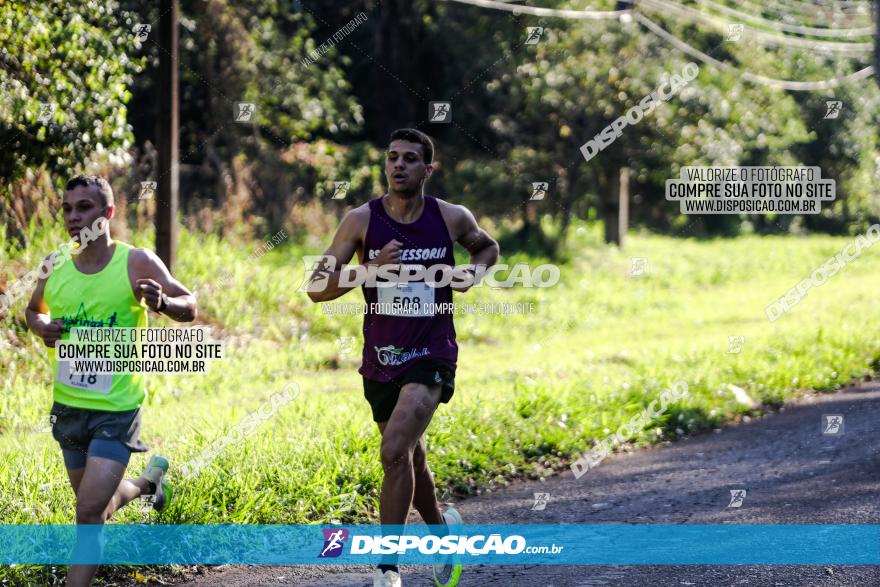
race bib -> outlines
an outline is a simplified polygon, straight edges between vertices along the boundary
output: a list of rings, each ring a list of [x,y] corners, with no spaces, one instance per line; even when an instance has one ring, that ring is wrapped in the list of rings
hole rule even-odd
[[[434,315],[435,288],[423,282],[401,283],[393,287],[377,287],[379,308],[378,306],[376,314],[405,317],[428,317]]]
[[[98,393],[107,394],[111,391],[113,374],[107,374],[71,373],[71,361],[58,361],[58,369],[56,375],[56,381],[75,388]]]

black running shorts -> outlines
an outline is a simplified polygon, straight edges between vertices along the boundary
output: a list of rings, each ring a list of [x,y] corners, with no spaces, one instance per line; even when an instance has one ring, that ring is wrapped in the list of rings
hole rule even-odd
[[[139,439],[141,424],[141,409],[119,412],[114,412],[77,408],[54,402],[51,409],[52,435],[62,448],[68,468],[78,469],[85,466],[87,456],[97,456],[125,462],[132,452],[148,452],[148,447]],[[119,444],[119,450],[107,451],[108,444],[101,443],[115,442]]]
[[[384,422],[389,420],[398,400],[399,394],[403,386],[409,383],[420,383],[428,386],[441,385],[441,403],[448,403],[454,392],[454,384],[455,370],[447,364],[436,360],[426,359],[415,363],[401,375],[387,382],[380,382],[363,378],[365,397],[370,404],[375,422]]]

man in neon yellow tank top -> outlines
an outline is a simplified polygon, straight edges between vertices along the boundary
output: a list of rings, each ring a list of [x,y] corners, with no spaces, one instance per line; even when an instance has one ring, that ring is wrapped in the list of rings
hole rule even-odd
[[[104,524],[114,512],[138,497],[152,495],[154,508],[162,510],[170,495],[170,489],[163,479],[169,463],[164,458],[154,455],[141,478],[123,479],[132,452],[147,452],[147,446],[139,440],[141,412],[140,407],[145,394],[143,377],[139,375],[71,374],[68,363],[54,360],[55,341],[67,339],[71,328],[147,327],[147,309],[164,314],[177,321],[193,321],[196,315],[196,301],[191,292],[171,276],[165,265],[153,252],[110,239],[109,225],[115,210],[112,190],[105,179],[93,176],[76,176],[67,183],[62,204],[64,222],[69,234],[80,246],[73,257],[56,252],[45,259],[48,277],[39,280],[26,311],[28,327],[47,345],[55,376],[51,416],[53,437],[59,442],[70,481],[76,496],[76,524]],[[89,585],[97,569],[95,565],[70,566],[67,586]]]

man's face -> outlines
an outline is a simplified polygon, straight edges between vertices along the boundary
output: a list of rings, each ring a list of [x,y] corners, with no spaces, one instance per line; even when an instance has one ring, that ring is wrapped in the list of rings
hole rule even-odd
[[[432,165],[424,162],[421,144],[403,140],[393,140],[388,148],[385,167],[385,174],[390,190],[398,192],[417,192],[424,181],[433,171]]]
[[[85,228],[91,229],[98,217],[112,218],[114,207],[105,207],[102,197],[96,186],[78,186],[64,193],[62,207],[64,223],[69,235],[79,242],[80,231]]]

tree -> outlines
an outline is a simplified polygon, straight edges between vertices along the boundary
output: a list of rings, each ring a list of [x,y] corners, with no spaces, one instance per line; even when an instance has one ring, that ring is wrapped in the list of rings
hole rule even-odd
[[[5,195],[10,184],[23,176],[27,169],[44,167],[61,182],[95,152],[126,150],[131,145],[133,136],[126,120],[126,103],[130,97],[129,86],[142,65],[134,51],[133,18],[114,1],[76,0],[54,0],[39,3],[0,2],[0,186]]]

